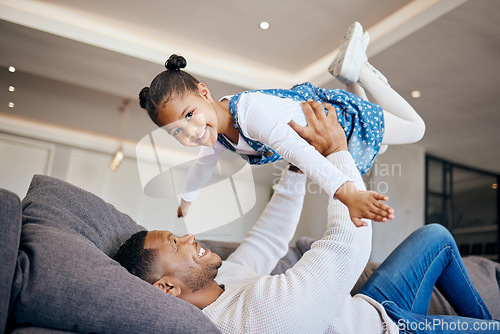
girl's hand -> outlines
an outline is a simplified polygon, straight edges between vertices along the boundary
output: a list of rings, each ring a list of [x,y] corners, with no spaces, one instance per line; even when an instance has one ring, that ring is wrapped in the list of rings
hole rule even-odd
[[[181,197],[181,203],[178,208],[177,215],[178,218],[184,217],[186,216],[188,211],[191,204],[191,202],[184,201]]]
[[[390,219],[394,219],[394,210],[380,201],[388,201],[388,197],[373,191],[361,191],[354,186],[351,182],[346,182],[340,187],[335,194],[336,199],[337,198],[348,207],[350,216],[354,224],[358,227],[367,226],[367,222],[360,220],[364,218],[380,222],[385,222]]]

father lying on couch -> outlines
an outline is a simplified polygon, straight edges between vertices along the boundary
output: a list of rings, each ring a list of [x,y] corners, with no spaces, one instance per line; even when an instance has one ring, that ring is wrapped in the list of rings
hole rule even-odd
[[[286,171],[274,189],[274,194],[263,214],[237,249],[223,263],[219,256],[200,246],[193,235],[178,237],[167,231],[143,231],[132,236],[120,249],[115,258],[128,270],[164,292],[178,297],[198,307],[225,333],[331,333],[380,333],[384,331],[395,334],[400,330],[430,331],[434,333],[458,330],[462,332],[491,333],[500,331],[500,322],[492,320],[489,312],[470,281],[454,241],[448,231],[440,225],[428,225],[416,231],[397,248],[370,278],[359,293],[352,298],[349,293],[368,262],[371,246],[371,222],[365,227],[358,228],[352,223],[347,208],[339,201],[331,199],[328,208],[328,226],[323,238],[315,243],[294,266],[281,275],[269,275],[279,259],[285,254],[298,222],[303,201],[305,176],[298,172]],[[363,182],[347,149],[346,138],[334,115],[333,107],[327,106],[330,111],[326,117],[320,104],[313,102],[304,106],[308,125],[305,129],[293,124],[294,129],[343,172],[350,177],[358,188],[364,189]],[[426,316],[434,283],[446,297],[460,316]]]

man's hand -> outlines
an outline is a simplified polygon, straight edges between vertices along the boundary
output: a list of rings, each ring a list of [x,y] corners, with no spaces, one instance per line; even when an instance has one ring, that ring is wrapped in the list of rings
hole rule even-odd
[[[344,130],[343,129],[338,122],[335,108],[331,105],[327,103],[321,104],[318,102],[311,100],[302,103],[302,108],[308,125],[304,127],[300,126],[292,120],[288,123],[296,132],[325,157],[332,153],[340,151],[347,150],[347,142]],[[325,113],[325,107],[328,112],[327,116]]]

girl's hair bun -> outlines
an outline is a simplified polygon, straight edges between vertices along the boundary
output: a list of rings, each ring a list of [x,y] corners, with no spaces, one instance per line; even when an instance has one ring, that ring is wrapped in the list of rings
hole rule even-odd
[[[186,59],[184,57],[174,54],[172,54],[166,62],[165,65],[166,69],[172,71],[178,70],[186,67],[187,63]]]
[[[141,108],[145,109],[147,108],[147,104],[150,99],[150,91],[149,87],[144,87],[140,92],[139,96],[139,100]]]

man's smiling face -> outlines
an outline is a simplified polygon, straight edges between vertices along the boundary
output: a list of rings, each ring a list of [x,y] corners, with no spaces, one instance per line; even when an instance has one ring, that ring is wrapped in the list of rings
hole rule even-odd
[[[146,249],[155,249],[157,253],[157,265],[160,272],[160,277],[167,276],[176,277],[185,284],[185,286],[194,292],[204,287],[216,277],[218,270],[222,263],[221,258],[216,254],[207,249],[202,248],[196,241],[195,237],[189,234],[179,237],[168,231],[149,231],[146,237],[144,247]]]

